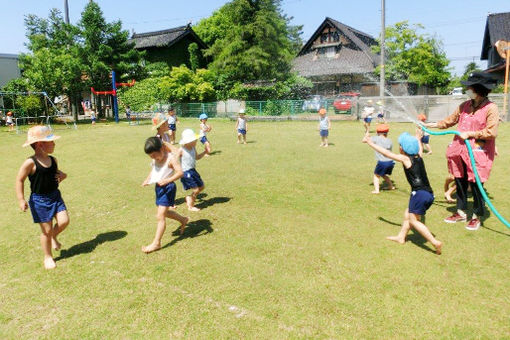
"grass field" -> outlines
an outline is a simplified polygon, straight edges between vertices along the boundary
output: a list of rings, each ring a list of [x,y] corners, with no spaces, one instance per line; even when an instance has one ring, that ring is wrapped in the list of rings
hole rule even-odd
[[[451,136],[431,137],[434,153],[424,158],[437,199],[427,214],[426,224],[444,245],[441,257],[418,235],[411,233],[405,246],[384,239],[398,232],[409,196],[409,187],[399,164],[392,175],[398,190],[372,195],[371,179],[375,163],[373,151],[361,142],[363,125],[359,122],[334,122],[330,135],[331,148],[320,148],[316,122],[249,122],[248,145],[237,145],[233,121],[212,120],[213,130],[210,136],[215,154],[196,163],[207,189],[198,205],[203,211],[189,214],[184,207],[182,185],[178,183],[178,211],[193,218],[182,237],[172,234],[178,223],[170,220],[161,251],[147,255],[139,249],[152,241],[156,226],[153,188],[139,186],[148,174],[150,159],[142,152],[145,139],[153,134],[148,125],[117,124],[80,125],[78,130],[57,130],[62,138],[56,142],[55,155],[68,178],[60,185],[72,222],[60,237],[64,249],[56,254],[57,268],[51,272],[43,269],[38,226],[33,223],[29,212],[19,212],[13,184],[20,165],[31,153],[31,148],[20,148],[26,136],[0,131],[1,150],[0,187],[1,220],[0,247],[0,338],[27,338],[208,338],[290,339],[301,338],[478,338],[493,339],[510,338],[510,231],[492,215],[478,232],[466,231],[463,224],[449,225],[442,221],[453,209],[442,197],[442,184],[447,173],[444,152]],[[510,124],[500,127],[499,152],[490,180],[486,185],[495,206],[508,219],[510,215],[508,168],[510,161]],[[415,129],[409,124],[391,124],[390,136],[395,144],[398,134]],[[186,127],[198,128],[198,121],[183,119],[178,127],[179,133]],[[27,181],[24,194],[28,198],[29,185]]]

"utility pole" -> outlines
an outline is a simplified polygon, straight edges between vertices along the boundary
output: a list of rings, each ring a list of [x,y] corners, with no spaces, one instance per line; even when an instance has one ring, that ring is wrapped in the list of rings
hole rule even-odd
[[[64,0],[64,5],[65,19],[65,23],[68,24],[70,23],[69,18],[69,13],[68,0]]]
[[[379,95],[381,99],[384,97],[385,93],[385,0],[381,0],[381,37],[380,35],[381,41],[381,48],[380,59],[381,57],[380,66],[380,91]]]

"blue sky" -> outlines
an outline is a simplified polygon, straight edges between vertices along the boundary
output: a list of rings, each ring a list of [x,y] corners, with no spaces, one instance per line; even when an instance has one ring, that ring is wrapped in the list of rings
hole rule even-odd
[[[454,73],[462,73],[466,64],[474,60],[482,68],[486,68],[486,61],[480,61],[480,54],[486,19],[488,13],[510,12],[510,0],[413,0],[386,0],[386,25],[391,25],[407,19],[412,24],[419,23],[425,26],[423,33],[431,34],[443,42],[446,55],[450,58]],[[214,0],[196,0],[190,1],[168,0],[149,0],[143,1],[121,0],[96,0],[102,9],[107,21],[121,20],[124,28],[138,33],[164,29],[184,25],[190,21],[194,24],[203,18],[207,17],[228,1]],[[293,24],[304,25],[302,38],[306,41],[327,16],[376,37],[381,33],[381,0],[282,0],[283,13],[294,18]],[[0,0],[2,12],[0,23],[0,53],[13,53],[26,52],[24,45],[26,41],[24,23],[24,15],[31,14],[46,18],[51,8],[60,8],[63,12],[64,0]],[[88,0],[69,0],[70,20],[74,24],[79,20],[80,14]]]

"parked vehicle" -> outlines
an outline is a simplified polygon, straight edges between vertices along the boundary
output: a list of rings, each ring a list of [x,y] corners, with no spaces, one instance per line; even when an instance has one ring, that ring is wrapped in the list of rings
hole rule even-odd
[[[463,95],[462,88],[463,87],[456,87],[451,90],[449,94],[451,95],[458,96]]]
[[[343,93],[340,93],[338,97],[333,101],[333,106],[336,114],[343,113],[341,112],[350,114],[353,104],[353,102],[357,100],[357,97],[361,96],[360,95],[360,93],[352,92],[347,92]]]
[[[325,106],[326,101],[323,96],[319,95],[313,95],[303,102],[302,109],[304,111],[311,111],[318,112],[318,111],[321,107]]]

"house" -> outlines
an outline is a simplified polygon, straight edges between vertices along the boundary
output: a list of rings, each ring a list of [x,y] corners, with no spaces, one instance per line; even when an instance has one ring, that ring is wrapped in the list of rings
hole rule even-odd
[[[510,46],[510,12],[505,13],[501,13],[489,14],[487,18],[482,46],[481,56],[481,60],[487,60],[487,72],[491,72],[496,75],[503,81],[505,70],[505,61],[498,52],[496,44],[499,41],[508,46]]]
[[[0,54],[0,88],[4,87],[10,80],[21,77],[21,73],[18,64],[18,54]]]
[[[371,46],[378,43],[372,36],[341,23],[327,16],[308,41],[304,45],[293,62],[293,70],[298,72],[298,74],[311,80],[314,84],[313,94],[332,95],[352,90],[360,92],[362,83],[378,80],[373,78],[373,73],[380,60],[379,56],[371,52]]]
[[[206,60],[203,55],[203,50],[208,49],[207,45],[203,42],[193,30],[191,26],[189,25],[159,31],[143,33],[133,33],[130,41],[135,43],[135,49],[142,51],[147,51],[144,57],[145,61],[150,63],[159,62],[164,62],[170,67],[184,64],[190,67],[190,55],[188,49],[189,45],[193,43],[197,43],[200,64],[199,67],[206,67]]]

